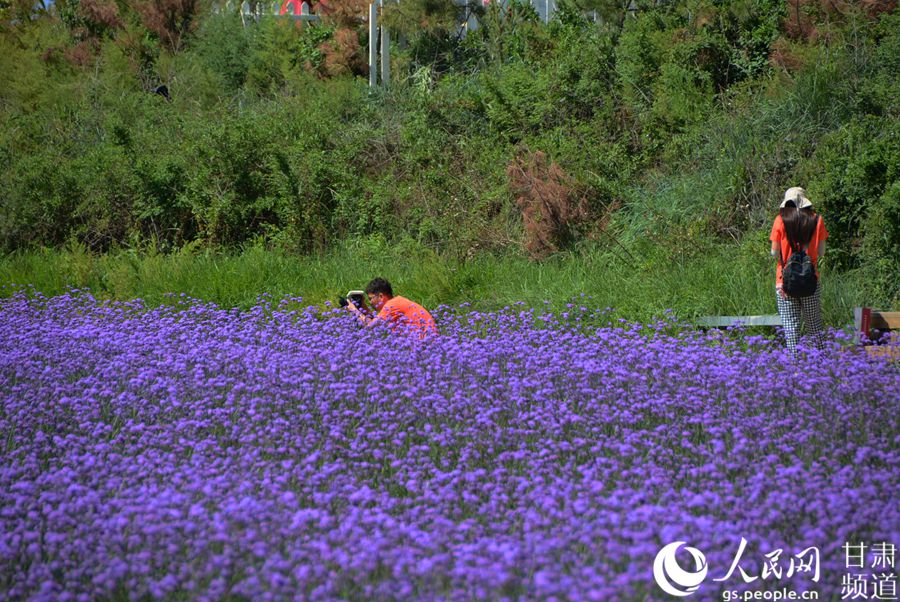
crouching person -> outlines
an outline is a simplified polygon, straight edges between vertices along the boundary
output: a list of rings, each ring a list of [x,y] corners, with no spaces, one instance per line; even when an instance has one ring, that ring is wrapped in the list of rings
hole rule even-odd
[[[389,282],[382,278],[376,278],[369,282],[365,289],[366,295],[375,315],[370,317],[353,303],[348,303],[345,308],[356,316],[360,321],[369,328],[383,322],[394,329],[405,327],[413,330],[423,337],[429,334],[437,333],[436,325],[432,316],[423,306],[401,296],[394,296],[392,288]]]

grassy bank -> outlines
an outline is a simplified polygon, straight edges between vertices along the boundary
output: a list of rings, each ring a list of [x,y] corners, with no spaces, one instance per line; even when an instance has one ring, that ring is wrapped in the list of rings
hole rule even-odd
[[[7,285],[0,293],[8,297],[13,289],[9,285],[30,285],[47,295],[61,294],[70,288],[89,288],[96,296],[121,300],[141,298],[151,305],[166,303],[168,293],[182,293],[229,307],[250,307],[264,292],[276,298],[301,295],[306,303],[320,305],[353,288],[361,288],[374,276],[387,277],[398,292],[432,307],[442,304],[455,305],[467,302],[477,309],[493,309],[520,301],[529,306],[542,306],[546,300],[558,310],[577,297],[580,304],[614,308],[620,317],[644,321],[660,315],[669,308],[684,320],[707,314],[762,314],[775,312],[772,267],[762,244],[755,240],[742,245],[713,247],[692,256],[665,256],[657,247],[617,254],[588,247],[538,263],[516,256],[479,256],[469,261],[449,259],[412,245],[408,247],[353,242],[327,255],[301,257],[255,248],[233,255],[179,253],[165,255],[128,252],[93,255],[80,248],[13,254],[0,259],[0,284]],[[830,274],[823,265],[823,308],[827,324],[838,326],[849,323],[854,305],[865,303],[857,274]]]
[[[455,17],[430,32],[415,24],[435,21],[405,15],[407,45],[392,49],[394,78],[389,89],[369,90],[364,66],[367,34],[358,17],[302,28],[272,18],[244,24],[238,14],[200,13],[178,47],[166,45],[173,38],[139,24],[146,15],[129,2],[116,3],[123,18],[92,24],[95,15],[50,9],[26,18],[0,10],[0,145],[0,253],[62,249],[73,240],[105,258],[49,257],[48,277],[25,256],[7,262],[21,279],[45,282],[54,290],[74,281],[114,296],[158,297],[163,290],[188,290],[228,304],[250,304],[260,290],[299,291],[317,301],[379,272],[392,273],[403,290],[433,302],[561,299],[584,290],[636,317],[672,307],[684,313],[772,311],[765,236],[786,187],[803,185],[829,229],[829,274],[864,269],[861,295],[882,308],[900,302],[895,265],[900,252],[900,134],[896,98],[900,96],[900,13],[886,1],[839,9],[809,0],[641,2],[638,16],[611,9],[600,22],[585,18],[582,2],[560,2],[559,18],[544,24],[525,3],[490,7],[476,31],[457,37]],[[829,275],[826,288],[833,320],[841,320],[855,286]],[[226,255],[256,245],[317,259],[195,257],[195,249]],[[525,250],[540,259],[562,250],[573,254],[536,265],[509,258]],[[120,256],[120,248],[154,249],[173,258]],[[379,245],[343,240],[387,240],[402,248],[382,260]],[[170,98],[151,93],[159,83],[167,84]],[[624,262],[619,243],[630,248],[636,259]],[[600,240],[609,244],[606,252],[589,248]],[[450,0],[425,4],[452,8]]]

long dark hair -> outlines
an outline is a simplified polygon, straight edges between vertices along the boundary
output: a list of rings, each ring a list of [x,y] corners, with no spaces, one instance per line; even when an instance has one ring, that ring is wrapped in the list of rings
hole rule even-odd
[[[799,209],[790,202],[788,205],[780,209],[780,213],[785,229],[788,241],[792,249],[797,250],[809,244],[815,232],[818,220],[818,215],[809,207]]]

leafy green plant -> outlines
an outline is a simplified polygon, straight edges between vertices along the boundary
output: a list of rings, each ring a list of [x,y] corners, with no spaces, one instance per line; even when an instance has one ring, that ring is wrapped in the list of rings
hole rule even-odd
[[[221,82],[225,93],[233,93],[240,89],[246,82],[252,56],[250,52],[254,42],[253,38],[259,34],[254,22],[248,27],[243,27],[240,16],[237,12],[223,11],[213,14],[203,22],[198,31],[194,43],[195,53],[203,63]]]
[[[809,176],[809,191],[817,200],[816,204],[827,218],[834,252],[833,266],[845,268],[862,266],[871,272],[877,297],[884,303],[894,301],[897,294],[896,254],[900,246],[900,229],[897,184],[900,179],[900,144],[896,120],[868,116],[854,119],[836,131],[823,137],[814,154],[802,168]]]

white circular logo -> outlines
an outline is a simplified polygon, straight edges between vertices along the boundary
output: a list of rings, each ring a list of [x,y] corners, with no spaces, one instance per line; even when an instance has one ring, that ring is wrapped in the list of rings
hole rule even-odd
[[[682,597],[694,594],[706,577],[708,568],[704,554],[699,550],[689,546],[685,548],[692,556],[696,565],[694,572],[686,571],[679,566],[675,556],[679,548],[687,542],[678,541],[669,544],[662,548],[656,556],[653,569],[655,580],[662,590],[671,595]]]

